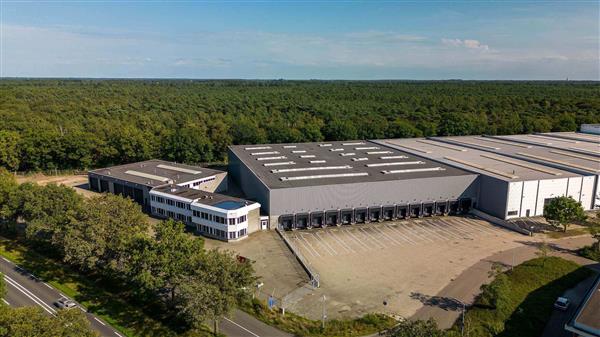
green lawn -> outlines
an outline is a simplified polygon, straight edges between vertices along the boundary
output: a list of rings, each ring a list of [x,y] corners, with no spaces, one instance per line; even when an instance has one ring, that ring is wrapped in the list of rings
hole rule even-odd
[[[273,326],[297,336],[308,337],[344,337],[365,336],[370,335],[389,328],[397,324],[396,320],[391,317],[380,314],[369,314],[357,319],[339,320],[330,320],[326,321],[325,329],[322,329],[322,322],[318,320],[312,320],[287,312],[284,317],[279,311],[268,309],[265,304],[255,299],[251,304],[243,308],[247,312],[267,324]]]
[[[89,310],[110,324],[122,334],[126,336],[176,336],[175,332],[156,319],[150,317],[139,307],[131,304],[118,294],[112,294],[102,288],[106,285],[95,283],[102,281],[85,277],[57,262],[44,256],[13,240],[0,237],[0,255],[25,268],[51,285],[66,295],[75,299]]]
[[[568,237],[577,236],[582,235],[589,234],[589,231],[585,228],[576,228],[572,229],[569,229],[565,232],[561,230],[557,231],[549,232],[547,234],[548,237],[554,239],[558,239]]]
[[[562,293],[591,275],[592,271],[567,260],[557,257],[548,257],[529,260],[509,271],[505,272],[506,277],[498,277],[490,284],[498,290],[495,297],[487,288],[476,301],[473,307],[466,312],[466,328],[471,336],[497,336],[508,337],[539,336],[543,330],[553,310],[552,304]],[[497,300],[495,308],[488,302],[489,297]],[[461,328],[457,324],[452,330],[452,336]]]

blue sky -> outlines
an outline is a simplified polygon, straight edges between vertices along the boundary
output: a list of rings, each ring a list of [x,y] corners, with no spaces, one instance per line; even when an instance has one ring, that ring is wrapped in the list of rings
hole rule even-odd
[[[126,1],[63,1],[27,2],[2,0],[1,12],[2,46],[1,50],[2,76],[49,77],[238,78],[331,79],[451,79],[599,79],[599,5],[597,1],[279,1]]]

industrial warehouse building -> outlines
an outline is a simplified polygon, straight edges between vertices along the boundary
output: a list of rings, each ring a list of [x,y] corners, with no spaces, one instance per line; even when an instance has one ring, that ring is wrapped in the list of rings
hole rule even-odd
[[[543,215],[544,205],[557,196],[569,196],[580,202],[586,211],[600,207],[600,148],[598,136],[578,133],[543,134],[508,136],[435,137],[426,139],[391,139],[385,140],[232,146],[229,152],[229,175],[241,188],[248,198],[260,202],[264,213],[268,214],[270,228],[297,228],[358,223],[465,212],[472,207],[501,219],[508,219]]]
[[[478,184],[479,192],[477,208],[500,219],[508,219],[543,215],[544,207],[549,201],[558,196],[569,196],[580,202],[586,211],[594,207],[594,197],[596,189],[596,175],[591,172],[559,169],[543,163],[538,163],[506,156],[510,148],[519,153],[524,153],[523,158],[543,157],[548,149],[535,149],[526,145],[493,138],[466,136],[468,137],[451,137],[424,139],[389,139],[381,142],[391,146],[423,156],[429,159],[455,166],[479,174]]]
[[[134,163],[90,171],[88,175],[90,189],[94,191],[118,194],[131,198],[142,206],[143,210],[159,218],[173,218],[181,221],[203,235],[226,241],[233,241],[245,238],[249,234],[261,228],[260,211],[260,203],[240,199],[218,193],[227,191],[227,172],[200,167],[169,162],[160,160],[149,160],[142,162]],[[262,223],[265,228],[267,223]]]
[[[248,198],[259,201],[264,211],[269,215],[270,227],[295,228],[360,223],[410,217],[461,213],[466,212],[475,205],[478,195],[477,174],[369,141],[340,142],[262,145],[258,146],[231,146],[229,153],[229,174],[240,186]]]
[[[143,206],[144,210],[158,217],[171,217],[182,221],[204,235],[223,240],[238,240],[257,230],[278,228],[291,229],[362,223],[417,217],[465,213],[474,208],[503,220],[543,215],[544,205],[557,196],[569,196],[580,202],[585,210],[600,208],[600,136],[592,134],[562,132],[526,135],[439,137],[423,138],[230,146],[228,172],[156,160],[117,166],[88,172],[91,190],[128,196]],[[239,186],[248,201],[221,194],[227,190],[229,177]]]

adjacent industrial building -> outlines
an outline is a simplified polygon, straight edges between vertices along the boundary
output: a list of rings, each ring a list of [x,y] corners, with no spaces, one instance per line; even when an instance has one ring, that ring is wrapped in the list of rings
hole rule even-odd
[[[589,290],[575,312],[573,316],[565,325],[565,329],[573,334],[573,336],[588,337],[600,337],[600,277],[598,277],[595,282]]]
[[[584,209],[589,210],[593,207],[596,177],[593,173],[581,172],[573,172],[504,155],[509,147],[514,147],[518,151],[532,151],[525,145],[514,145],[506,141],[482,137],[452,137],[425,139],[394,139],[381,141],[386,144],[394,147],[419,154],[429,159],[434,160],[458,167],[478,174],[478,183],[479,195],[476,208],[501,219],[536,216],[543,215],[544,207],[549,201],[558,196],[569,196],[582,203]]]
[[[255,202],[241,199],[218,193],[227,191],[227,172],[200,167],[158,160],[150,160],[141,162],[122,165],[90,171],[88,175],[90,190],[122,195],[130,198],[141,205],[143,210],[158,218],[172,218],[180,221],[193,228],[200,234],[225,241],[233,241],[245,238],[248,234],[261,229],[260,204]]]

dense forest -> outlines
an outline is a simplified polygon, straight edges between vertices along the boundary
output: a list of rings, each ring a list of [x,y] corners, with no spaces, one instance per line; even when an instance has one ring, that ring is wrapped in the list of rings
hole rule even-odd
[[[268,143],[443,135],[504,134],[575,130],[580,123],[600,123],[600,86],[598,82],[490,82],[468,81],[288,81],[194,80],[130,80],[2,79],[0,86],[0,166],[23,171],[58,169],[82,169],[135,161],[156,157],[180,162],[197,163],[225,161],[228,144]]]

